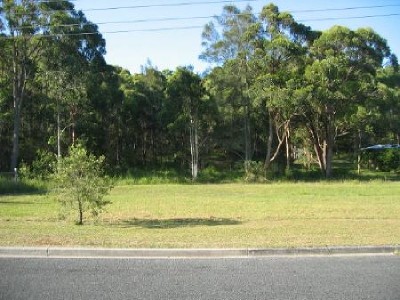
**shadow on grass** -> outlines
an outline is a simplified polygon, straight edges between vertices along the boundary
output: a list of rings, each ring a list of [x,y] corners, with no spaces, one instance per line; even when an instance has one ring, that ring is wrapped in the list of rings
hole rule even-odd
[[[234,219],[224,218],[184,218],[162,219],[138,219],[134,218],[136,219],[124,220],[119,222],[111,225],[121,228],[140,227],[150,229],[165,229],[186,227],[207,226],[218,226],[239,225],[243,222]]]
[[[35,204],[34,202],[22,201],[1,201],[0,199],[0,205],[31,205]]]
[[[350,163],[344,162],[335,162],[332,172],[332,176],[328,179],[323,175],[319,169],[315,168],[311,170],[305,170],[297,165],[292,167],[291,171],[289,176],[283,175],[281,179],[285,179],[289,181],[300,182],[309,182],[332,181],[343,181],[350,180],[364,182],[372,181],[376,180],[397,182],[400,181],[400,174],[395,172],[389,172],[375,171],[366,169],[362,169],[359,175],[355,165]],[[274,178],[279,180],[279,175]]]
[[[28,182],[21,181],[15,182],[15,181],[3,178],[0,177],[0,195],[24,195],[39,194],[43,194],[47,192],[46,182],[34,181],[26,181]]]

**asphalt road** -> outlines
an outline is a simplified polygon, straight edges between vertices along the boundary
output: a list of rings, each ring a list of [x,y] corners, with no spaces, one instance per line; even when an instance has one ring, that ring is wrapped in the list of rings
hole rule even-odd
[[[384,256],[348,256],[278,257],[225,259],[90,259],[32,258],[0,258],[0,299],[12,300],[17,299],[190,299],[289,299],[378,299],[383,299],[400,300],[400,256],[386,255]]]

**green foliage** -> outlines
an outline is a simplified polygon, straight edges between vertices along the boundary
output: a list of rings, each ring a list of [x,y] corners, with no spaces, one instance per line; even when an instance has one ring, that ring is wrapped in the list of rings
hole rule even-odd
[[[31,165],[25,164],[27,163],[22,163],[18,171],[19,177],[23,179],[36,179],[42,181],[49,179],[54,172],[56,165],[56,155],[47,151],[39,149],[36,154],[36,158]]]
[[[55,185],[54,191],[63,207],[70,207],[74,210],[77,210],[79,215],[77,224],[83,225],[83,214],[89,210],[93,216],[97,216],[109,202],[104,197],[112,187],[110,179],[103,174],[103,167],[104,157],[97,158],[93,155],[87,153],[86,149],[80,145],[70,147],[69,155],[60,160],[57,171],[54,175]]]
[[[303,183],[299,184],[282,182],[270,184],[173,185],[131,186],[117,186],[109,196],[112,203],[102,217],[102,222],[98,224],[89,224],[83,228],[71,224],[57,221],[56,204],[49,196],[40,195],[0,196],[0,246],[60,246],[65,247],[78,245],[96,247],[162,248],[225,248],[314,247],[330,245],[398,245],[400,233],[400,203],[397,199],[400,192],[400,182],[384,182],[380,180],[361,183],[349,181]]]
[[[249,161],[245,162],[245,178],[244,178],[246,182],[254,183],[258,183],[265,182],[266,180],[266,174],[265,170],[264,165],[262,162],[252,161]]]
[[[321,172],[342,174],[343,170],[332,166],[335,154],[355,154],[359,148],[375,144],[398,143],[400,139],[400,77],[397,58],[391,53],[386,41],[371,29],[353,30],[339,25],[320,33],[296,21],[293,16],[272,4],[266,5],[259,14],[250,7],[238,8],[230,4],[204,28],[202,59],[215,64],[203,77],[194,73],[191,67],[160,71],[148,62],[137,75],[121,68],[107,65],[104,59],[105,43],[96,25],[75,9],[72,1],[10,1],[4,1],[0,26],[0,47],[0,172],[12,171],[18,165],[21,181],[45,180],[52,171],[54,156],[46,151],[64,153],[77,137],[85,142],[88,152],[105,157],[108,174],[122,175],[134,168],[132,175],[120,180],[131,183],[188,183],[190,162],[194,179],[199,169],[199,182],[221,182],[243,180],[254,182],[280,178],[295,180],[299,177],[319,178]],[[396,170],[396,160],[391,153],[380,159],[380,169]],[[7,181],[5,190],[26,189]],[[251,163],[248,169],[242,162],[252,160],[264,163]],[[300,169],[293,165],[302,160],[305,166]],[[299,149],[305,149],[306,156],[298,156]],[[38,38],[43,34],[53,38]]]
[[[198,181],[198,182],[203,183],[214,183],[212,184],[221,183],[228,183],[239,182],[243,181],[243,174],[242,165],[239,166],[242,167],[237,169],[239,170],[226,170],[218,168],[214,166],[209,166],[201,170],[199,174]]]
[[[389,171],[396,171],[400,170],[400,150],[396,149],[388,149],[386,150],[377,152],[375,156],[376,164],[377,168],[382,171],[388,172]]]
[[[19,179],[17,182],[13,177],[9,176],[0,175],[0,195],[8,195],[31,194],[41,194],[45,193],[48,189],[48,184],[42,180],[32,179]]]
[[[138,185],[167,184],[171,184],[186,183],[190,180],[182,173],[182,174],[177,171],[173,169],[163,170],[153,170],[135,169],[130,170],[123,176],[118,177],[117,180],[118,185]]]
[[[216,167],[212,166],[210,166],[200,171],[199,180],[201,182],[215,183],[220,181],[223,176],[223,173],[217,170]]]
[[[37,178],[45,180],[49,178],[52,173],[54,173],[54,171],[56,164],[56,156],[52,153],[42,150],[38,150],[37,153],[37,157],[35,161],[33,161],[32,166],[32,172],[35,178]]]

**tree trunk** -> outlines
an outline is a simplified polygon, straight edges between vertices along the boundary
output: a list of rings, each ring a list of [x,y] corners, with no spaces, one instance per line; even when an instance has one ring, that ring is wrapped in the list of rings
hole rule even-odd
[[[319,168],[320,166],[320,170],[325,176],[326,172],[325,156],[325,152],[324,148],[319,145],[318,142],[314,141],[314,150],[316,154],[318,160]]]
[[[83,225],[83,205],[81,200],[79,198],[78,202],[79,216],[78,225]]]
[[[14,112],[13,123],[13,143],[11,159],[11,171],[14,172],[17,168],[18,164],[19,152],[19,143],[21,116],[21,110],[24,97],[26,82],[26,69],[25,62],[20,62],[20,56],[21,54],[15,42],[13,46],[13,97],[13,108]]]
[[[250,117],[249,106],[247,103],[245,106],[244,129],[244,133],[245,153],[245,169],[247,173],[248,169],[248,162],[250,162],[252,158],[251,151],[251,136],[250,121]]]
[[[267,114],[269,115],[268,128],[267,150],[264,166],[265,171],[266,170],[270,167],[272,152],[273,133],[273,122],[272,117],[270,112]]]
[[[144,127],[142,127],[142,146],[141,144],[142,148],[141,150],[142,162],[143,166],[147,165],[146,164],[147,148],[147,132],[146,132]]]
[[[61,128],[60,111],[59,105],[57,100],[57,161],[60,162],[61,158],[61,132],[62,134]]]
[[[191,166],[192,180],[194,181],[197,179],[198,175],[198,169],[199,151],[198,146],[199,148],[198,139],[198,134],[197,121],[193,119],[191,119],[190,124],[190,138],[191,158]]]
[[[14,172],[16,171],[18,163],[19,151],[19,145],[20,125],[20,109],[16,107],[16,102],[14,99],[14,108],[13,129],[13,140],[12,138],[13,143],[11,161],[11,171]]]
[[[277,124],[277,122],[273,120],[270,113],[269,120],[269,134],[267,144],[267,152],[264,167],[265,171],[270,167],[271,162],[273,162],[278,156],[284,143],[286,144],[286,155],[288,159],[288,164],[290,164],[290,160],[289,137],[290,131],[289,133],[290,120],[286,121],[282,124]],[[272,146],[273,138],[273,126],[276,130],[276,135],[279,142],[275,149],[273,154]],[[283,130],[279,130],[283,125]]]
[[[326,173],[325,171],[326,178],[330,178],[332,175],[332,167],[334,152],[333,153],[334,148],[335,138],[334,115],[334,111],[332,106],[328,105],[326,109],[327,111],[327,131],[325,155],[325,159]]]
[[[286,131],[285,143],[286,145],[286,171],[289,171],[290,169],[290,151],[289,134],[289,126],[287,126]]]
[[[317,157],[319,166],[321,171],[324,176],[326,173],[326,169],[325,150],[325,141],[323,146],[321,146],[320,142],[320,138],[317,133],[312,124],[309,124],[308,127],[311,138],[311,140],[313,144],[314,151]]]
[[[361,173],[361,157],[362,139],[362,131],[360,130],[358,130],[357,141],[355,147],[354,146],[357,156],[357,172],[359,176]]]
[[[76,138],[75,123],[72,123],[71,127],[71,131],[72,145],[75,145]]]
[[[332,141],[328,141],[326,144],[326,151],[325,164],[326,168],[325,172],[326,178],[330,178],[332,175],[332,171],[333,153],[333,143],[330,142]]]

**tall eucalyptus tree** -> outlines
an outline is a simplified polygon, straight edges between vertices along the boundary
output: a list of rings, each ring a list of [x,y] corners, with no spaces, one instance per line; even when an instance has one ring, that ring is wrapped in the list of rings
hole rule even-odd
[[[263,8],[259,18],[260,33],[254,42],[256,50],[252,59],[252,64],[257,75],[252,90],[258,105],[263,114],[267,128],[267,141],[266,146],[265,169],[269,168],[270,164],[276,159],[283,145],[286,147],[286,167],[289,168],[290,162],[290,130],[293,119],[299,112],[299,99],[305,95],[302,91],[302,76],[306,62],[306,47],[319,33],[313,32],[310,28],[296,22],[291,14],[284,12],[280,12],[278,7],[273,4],[269,4]]]
[[[26,97],[26,92],[28,81],[32,79],[34,75],[34,62],[40,54],[41,45],[41,41],[36,35],[40,30],[39,8],[37,1],[29,0],[4,0],[2,3],[2,26],[1,26],[3,42],[6,50],[2,59],[9,62],[11,67],[11,77],[13,106],[13,123],[12,142],[11,161],[10,165],[11,171],[16,170],[19,156],[19,145],[21,122],[21,115],[22,107]]]
[[[220,80],[225,90],[224,104],[220,104],[221,106],[228,105],[232,107],[233,114],[239,116],[243,121],[243,132],[244,154],[245,168],[252,157],[251,116],[253,105],[250,95],[250,87],[254,78],[249,63],[254,51],[253,41],[257,34],[259,28],[251,7],[247,7],[242,11],[233,5],[225,6],[221,15],[215,18],[215,23],[211,22],[205,26],[202,36],[204,50],[200,57],[204,60],[216,64],[222,72],[222,76],[228,80]],[[221,31],[218,27],[222,27]]]
[[[377,93],[377,83],[376,78],[377,72],[386,60],[396,62],[385,40],[371,29],[363,28],[353,31],[345,27],[335,26],[322,34],[313,44],[310,52],[313,60],[306,70],[305,77],[309,85],[309,96],[304,104],[304,119],[311,138],[321,171],[329,178],[332,174],[332,164],[336,139],[341,130],[342,121],[350,116],[359,103],[363,103],[367,98],[374,97]]]
[[[199,114],[205,93],[200,76],[194,73],[192,69],[186,67],[178,69],[168,77],[167,94],[170,102],[173,102],[175,107],[179,107],[180,108],[172,123],[168,125],[170,128],[179,126],[179,123],[184,123],[184,128],[188,128],[189,135],[191,175],[193,180],[197,180],[199,169],[199,158],[201,117]]]
[[[374,119],[374,123],[370,124],[368,132],[364,130],[360,132],[364,133],[369,140],[365,139],[364,143],[367,142],[379,144],[400,144],[400,73],[397,64],[393,64],[395,65],[383,67],[377,74],[378,85],[378,90],[377,97],[372,101],[370,106],[374,105],[373,108],[377,111],[376,115],[379,115]]]
[[[57,150],[59,159],[61,155],[61,132],[67,129],[70,133],[70,143],[74,144],[77,137],[76,129],[78,120],[83,113],[84,102],[87,101],[87,89],[89,73],[96,72],[92,65],[96,65],[98,60],[102,61],[105,50],[105,42],[99,33],[96,25],[87,20],[83,13],[74,9],[74,5],[68,1],[50,1],[40,3],[43,37],[44,41],[43,54],[39,60],[37,73],[41,79],[42,83],[48,90],[48,94],[55,102],[55,111],[57,118]],[[64,121],[61,121],[62,114]]]
[[[11,78],[13,105],[13,125],[11,159],[10,167],[13,171],[17,167],[19,159],[21,124],[23,109],[26,101],[33,97],[33,91],[31,87],[35,79],[45,79],[49,76],[38,75],[42,72],[69,72],[66,68],[82,71],[83,67],[98,59],[102,59],[105,47],[105,43],[94,24],[88,22],[83,13],[74,9],[74,5],[68,1],[5,0],[2,3],[2,18],[1,37],[5,52],[1,59],[11,62]],[[70,67],[74,65],[75,69]]]

